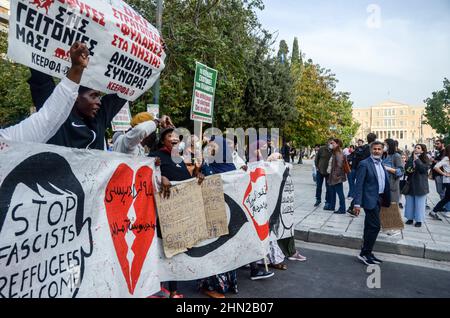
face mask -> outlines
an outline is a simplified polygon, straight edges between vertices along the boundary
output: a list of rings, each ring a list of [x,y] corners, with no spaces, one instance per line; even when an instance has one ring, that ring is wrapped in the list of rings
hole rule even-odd
[[[331,144],[329,144],[328,148],[330,149],[328,150],[333,150],[334,148],[335,147]]]
[[[388,147],[386,146],[384,146],[384,152],[388,152]]]

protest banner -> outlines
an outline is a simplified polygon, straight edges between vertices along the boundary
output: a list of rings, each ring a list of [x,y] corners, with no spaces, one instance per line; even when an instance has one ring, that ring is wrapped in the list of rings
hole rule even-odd
[[[156,196],[156,202],[162,237],[165,256],[171,258],[177,254],[183,253],[208,237],[204,207],[203,202],[202,189],[195,178],[194,180],[174,186],[171,190],[170,198],[165,199],[160,196]]]
[[[196,61],[196,68],[192,101],[191,110],[191,120],[203,122],[212,124],[214,105],[215,92],[218,74],[217,70],[211,68]]]
[[[128,103],[126,103],[122,109],[119,112],[113,119],[111,122],[112,129],[114,132],[121,131],[125,132],[129,130],[131,127],[131,123],[130,125],[131,119],[131,114]]]
[[[246,172],[234,171],[221,175],[228,227],[228,234],[212,239],[205,240],[170,259],[165,256],[162,243],[156,225],[155,189],[152,181],[155,176],[153,158],[134,158],[118,153],[74,149],[49,145],[0,140],[0,238],[0,298],[21,297],[45,298],[55,297],[146,297],[160,290],[161,281],[194,280],[229,271],[263,258],[267,252],[269,240],[274,240],[272,221],[277,224],[283,220],[277,204],[271,211],[273,201],[289,205],[283,198],[291,189],[282,189],[281,185],[287,170],[285,166],[274,163],[260,163]],[[279,175],[271,177],[272,173]]]
[[[31,0],[11,0],[10,13],[8,57],[17,62],[55,77],[62,78],[70,67],[69,49],[76,40],[86,44],[91,54],[89,66],[84,73],[81,81],[82,85],[107,93],[116,93],[122,98],[133,101],[154,85],[164,67],[165,54],[158,30],[124,2],[119,0]]]

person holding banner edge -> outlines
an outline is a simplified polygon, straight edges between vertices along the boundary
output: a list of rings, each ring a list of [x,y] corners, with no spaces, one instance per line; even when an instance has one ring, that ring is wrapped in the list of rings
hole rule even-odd
[[[9,140],[28,142],[32,142],[45,143],[57,132],[67,119],[72,109],[78,94],[79,87],[83,72],[89,62],[89,52],[85,44],[79,42],[75,42],[70,49],[70,55],[72,63],[71,67],[67,73],[67,76],[53,89],[51,93],[42,103],[40,109],[29,117],[18,124],[5,129],[0,129],[0,137]]]

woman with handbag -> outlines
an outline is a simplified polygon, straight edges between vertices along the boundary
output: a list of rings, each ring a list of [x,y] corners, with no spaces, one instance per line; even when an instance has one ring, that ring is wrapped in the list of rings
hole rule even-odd
[[[384,153],[382,158],[382,162],[389,176],[389,181],[391,193],[391,202],[399,204],[400,200],[400,180],[404,174],[404,164],[401,155],[396,152],[396,147],[394,139],[386,139],[385,142]],[[393,231],[391,230],[386,232],[389,235],[396,235],[400,233],[399,231]]]
[[[407,219],[406,225],[411,225],[415,222],[415,227],[421,227],[425,219],[426,197],[429,192],[428,176],[428,172],[431,163],[427,155],[427,150],[426,146],[422,144],[417,144],[413,153],[406,164],[405,169],[408,177],[407,182],[402,191],[406,198],[405,211],[405,216]]]
[[[345,197],[343,187],[343,183],[347,180],[346,173],[344,170],[344,168],[346,161],[345,157],[342,151],[343,142],[339,139],[333,139],[330,143],[330,145],[333,149],[332,155],[330,159],[329,164],[328,170],[330,175],[328,179],[328,182],[330,186],[330,210],[334,210],[336,203],[336,194],[339,198],[339,209],[333,213],[340,214],[346,214]]]

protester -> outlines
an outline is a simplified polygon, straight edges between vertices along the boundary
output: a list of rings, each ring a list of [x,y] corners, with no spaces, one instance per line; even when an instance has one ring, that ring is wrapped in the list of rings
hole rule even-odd
[[[343,142],[339,139],[335,139],[330,143],[332,150],[332,155],[329,161],[329,165],[327,169],[327,173],[329,174],[328,180],[327,180],[330,187],[330,203],[328,208],[336,214],[346,214],[345,197],[343,189],[343,184],[347,179],[344,169],[345,156],[343,155],[342,150]],[[339,210],[334,211],[336,204],[336,194],[339,198]]]
[[[170,126],[161,131],[159,143],[159,150],[150,153],[149,157],[159,158],[160,162],[160,167],[162,179],[162,195],[166,197],[170,196],[171,181],[183,181],[191,179],[193,177],[186,166],[183,159],[179,154],[178,146],[179,142],[179,138],[174,127]],[[170,298],[183,298],[183,295],[178,294],[177,287],[177,282],[169,282],[169,286]],[[194,175],[198,180],[200,185],[204,179],[204,177],[200,172],[196,175]]]
[[[400,180],[404,173],[404,165],[401,157],[396,151],[395,141],[392,139],[385,139],[384,152],[382,159],[382,163],[388,173],[389,177],[389,181],[391,194],[391,203],[395,203],[399,204],[400,200]],[[396,235],[400,233],[399,231],[388,231],[387,234],[390,235]]]
[[[405,216],[407,220],[406,224],[410,225],[415,222],[415,227],[421,227],[425,219],[425,213],[426,197],[429,192],[428,173],[430,166],[430,161],[427,155],[427,150],[426,146],[422,144],[417,144],[413,153],[406,164],[405,170],[407,175],[407,182],[406,189],[402,190],[406,197],[405,212]]]
[[[70,49],[71,67],[68,71],[67,74],[48,96],[42,100],[42,104],[38,111],[18,124],[4,129],[0,129],[0,137],[9,140],[27,142],[45,143],[56,133],[67,119],[77,98],[79,88],[79,84],[84,70],[87,66],[89,61],[89,52],[85,44],[79,42],[75,42]]]
[[[107,127],[115,116],[127,102],[115,94],[106,95],[101,98],[101,92],[80,85],[78,92],[78,96],[71,112],[69,116],[60,128],[46,143],[74,148],[106,150],[107,149],[105,136]],[[37,110],[41,108],[45,100],[51,95],[55,88],[54,82],[51,76],[47,75],[35,70],[31,69],[31,77],[28,81],[30,88],[32,98]]]
[[[438,175],[442,176],[443,187],[445,188],[445,194],[441,201],[437,204],[433,210],[433,212],[437,217],[437,212],[446,212],[445,205],[450,202],[450,144],[445,149],[445,157],[443,158],[435,165],[434,170]],[[448,213],[443,215],[446,217],[449,217]]]
[[[206,164],[203,164],[202,171],[205,176],[223,173],[237,170],[233,162],[232,154],[233,150],[228,145],[227,140],[216,136],[212,142],[211,148],[210,157]],[[211,298],[225,298],[226,293],[231,292],[238,293],[237,277],[236,270],[233,270],[228,272],[208,277],[199,281],[199,290]]]
[[[291,261],[297,261],[304,262],[308,259],[305,256],[301,255],[299,251],[296,249],[295,242],[295,238],[294,236],[292,237],[278,240],[277,242],[284,255]]]
[[[370,144],[371,157],[360,162],[357,171],[355,191],[354,208],[354,212],[355,216],[359,216],[361,208],[364,208],[365,214],[363,244],[360,255],[357,257],[360,261],[367,265],[381,264],[383,262],[373,254],[373,248],[380,230],[381,229],[380,214],[381,205],[389,208],[391,204],[390,192],[389,177],[387,172],[382,164],[382,157],[384,145],[382,142],[376,141]]]
[[[432,161],[431,169],[432,173],[432,178],[434,179],[436,187],[436,190],[439,195],[441,200],[444,199],[446,190],[443,181],[444,176],[442,176],[439,172],[434,169],[437,164],[445,157],[445,144],[443,140],[442,139],[438,139],[435,143],[435,155]],[[449,211],[450,213],[450,204],[449,204],[443,208],[443,212]],[[437,215],[431,211],[430,216],[436,218]]]
[[[320,147],[315,158],[315,165],[317,168],[317,172],[316,179],[317,177],[316,192],[316,202],[314,206],[317,207],[321,204],[322,186],[325,180],[326,191],[325,200],[325,205],[324,210],[330,210],[330,192],[328,182],[328,176],[327,170],[330,159],[332,155],[332,148],[331,143],[333,140],[333,138],[330,138],[325,146]]]
[[[184,162],[189,171],[192,176],[197,175],[201,170],[203,159],[201,148],[201,146],[199,143],[199,139],[196,135],[192,135],[187,138],[186,147],[183,156]]]
[[[240,157],[237,150],[237,138],[233,138],[235,139],[232,141],[228,139],[227,138],[228,146],[229,148],[233,149],[232,158],[233,156],[233,162],[237,170],[241,170],[246,171],[248,170],[245,160]]]
[[[132,129],[127,132],[127,133],[116,136],[113,146],[113,151],[138,156],[145,156],[145,146],[151,147],[156,141],[156,134],[153,135],[158,127],[164,128],[173,127],[170,117],[164,116],[159,120],[154,118],[152,114],[145,112],[137,114],[133,117],[131,123]]]

